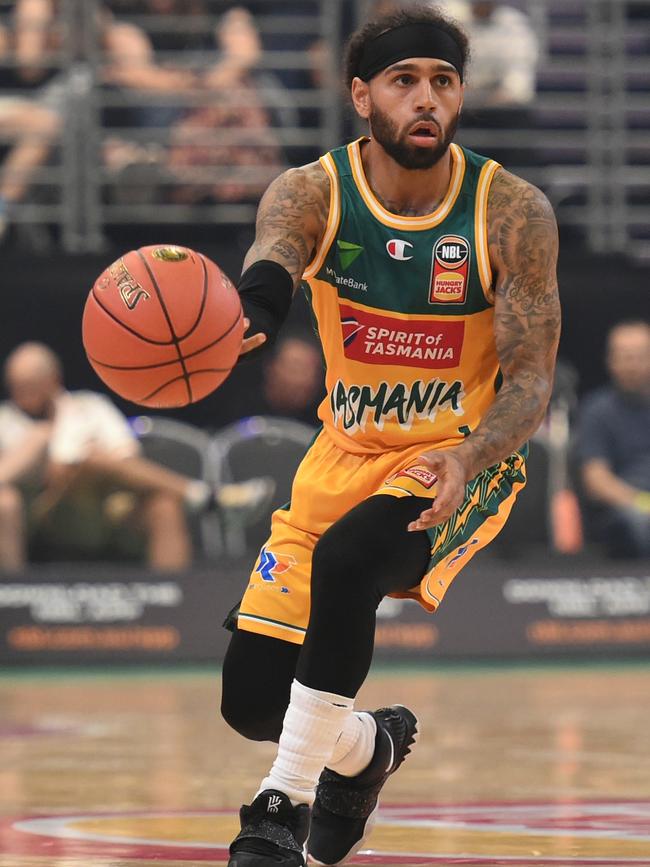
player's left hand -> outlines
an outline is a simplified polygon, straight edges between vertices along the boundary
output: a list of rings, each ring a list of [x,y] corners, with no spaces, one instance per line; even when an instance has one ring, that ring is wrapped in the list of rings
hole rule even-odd
[[[436,496],[430,509],[426,509],[420,514],[419,518],[408,525],[408,531],[419,531],[431,528],[449,519],[454,512],[460,507],[465,497],[467,478],[466,470],[461,460],[452,449],[446,450],[432,450],[419,456],[418,461],[426,465],[437,477]]]

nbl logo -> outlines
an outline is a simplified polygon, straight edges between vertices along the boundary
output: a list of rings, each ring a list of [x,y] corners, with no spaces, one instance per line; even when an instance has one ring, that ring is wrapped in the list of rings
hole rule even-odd
[[[438,240],[435,246],[434,251],[435,260],[442,268],[453,270],[460,268],[467,260],[469,256],[469,244],[465,238],[458,236],[446,236]]]
[[[185,260],[188,258],[188,253],[184,250],[176,246],[159,247],[153,251],[153,257],[161,261],[170,262],[177,262]]]

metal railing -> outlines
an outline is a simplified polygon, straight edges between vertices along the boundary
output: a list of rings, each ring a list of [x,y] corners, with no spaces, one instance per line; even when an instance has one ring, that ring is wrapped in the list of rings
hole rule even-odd
[[[554,205],[560,222],[584,236],[592,250],[602,253],[626,253],[641,260],[650,260],[650,19],[634,18],[629,14],[645,5],[640,0],[532,0],[516,4],[534,13],[538,22],[544,17],[542,54],[538,74],[538,92],[531,110],[532,127],[473,130],[465,134],[464,144],[488,154],[515,141],[521,159],[506,167],[543,188]]]
[[[53,226],[66,251],[98,250],[113,226],[143,223],[250,224],[254,218],[257,200],[272,178],[289,165],[310,160],[343,139],[343,103],[337,88],[323,85],[324,81],[337,81],[340,51],[342,0],[304,0],[300,3],[255,2],[259,14],[235,25],[247,32],[228,36],[257,56],[241,62],[236,50],[205,38],[224,27],[229,15],[219,16],[216,0],[202,0],[203,14],[188,16],[180,3],[178,15],[141,14],[143,3],[114,3],[111,17],[100,0],[62,0],[48,40],[57,46],[44,52],[39,60],[47,70],[46,82],[59,81],[66,94],[55,109],[61,117],[61,133],[45,165],[35,168],[25,200],[11,207],[11,222],[29,225],[44,223]],[[22,141],[16,130],[1,131],[2,97],[38,103],[43,97],[40,88],[3,89],[0,75],[0,144],[6,151]],[[151,58],[143,44],[153,46],[170,35],[204,43],[181,51],[163,47]],[[13,4],[0,1],[0,25],[11,34]],[[19,62],[11,52],[0,55],[0,68],[18,71]],[[160,85],[171,71],[178,73],[179,87]],[[219,67],[232,67],[225,83],[218,78]],[[258,40],[266,49],[256,55]]]
[[[142,224],[250,225],[263,187],[285,166],[307,161],[342,141],[345,134],[345,98],[339,83],[346,0],[256,0],[253,25],[265,50],[225,87],[205,83],[229,54],[207,37],[225,24],[215,0],[200,0],[201,14],[145,15],[146,0],[113,0],[113,17],[107,16],[103,0],[62,0],[42,62],[65,95],[54,103],[62,118],[60,136],[46,163],[36,169],[24,200],[11,208],[11,222],[24,226],[54,226],[53,236],[68,251],[98,250],[114,227]],[[487,155],[508,151],[507,167],[542,187],[552,200],[561,223],[575,227],[594,249],[650,257],[650,61],[650,20],[630,19],[631,9],[641,9],[641,0],[511,0],[531,15],[541,46],[537,96],[524,120],[517,114],[497,125],[460,127],[459,141]],[[141,53],[125,75],[125,57],[111,47],[111,26],[149,41],[156,50],[153,58]],[[2,126],[3,98],[21,93],[3,85],[19,65],[10,50],[0,55],[0,146],[13,147],[17,137]],[[153,69],[178,72],[197,84],[172,87],[151,86],[139,73]],[[11,32],[13,3],[0,0],[0,24]],[[367,0],[354,0],[352,22],[361,20],[368,7]],[[48,105],[42,90],[28,90],[23,98]],[[186,45],[183,51],[168,45],[173,38]],[[7,176],[6,166],[0,166],[0,184]]]

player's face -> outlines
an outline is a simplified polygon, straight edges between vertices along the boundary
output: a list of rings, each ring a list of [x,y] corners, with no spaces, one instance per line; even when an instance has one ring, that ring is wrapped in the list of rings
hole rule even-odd
[[[416,58],[400,61],[378,75],[367,85],[367,102],[360,113],[369,119],[371,135],[402,168],[414,170],[431,168],[443,157],[455,135],[462,105],[463,89],[458,72],[449,64],[443,61]]]

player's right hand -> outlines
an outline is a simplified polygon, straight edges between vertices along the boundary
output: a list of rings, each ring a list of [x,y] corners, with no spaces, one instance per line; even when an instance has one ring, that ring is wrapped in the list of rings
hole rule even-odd
[[[467,480],[465,467],[453,448],[448,449],[432,450],[420,455],[418,459],[434,473],[437,478],[436,495],[430,508],[423,511],[417,519],[409,524],[407,529],[411,532],[429,529],[448,520],[451,516],[461,505],[465,496]]]
[[[266,341],[266,335],[260,332],[249,337],[244,337],[239,355],[243,355],[262,346]],[[245,335],[250,326],[250,319],[244,318]]]

